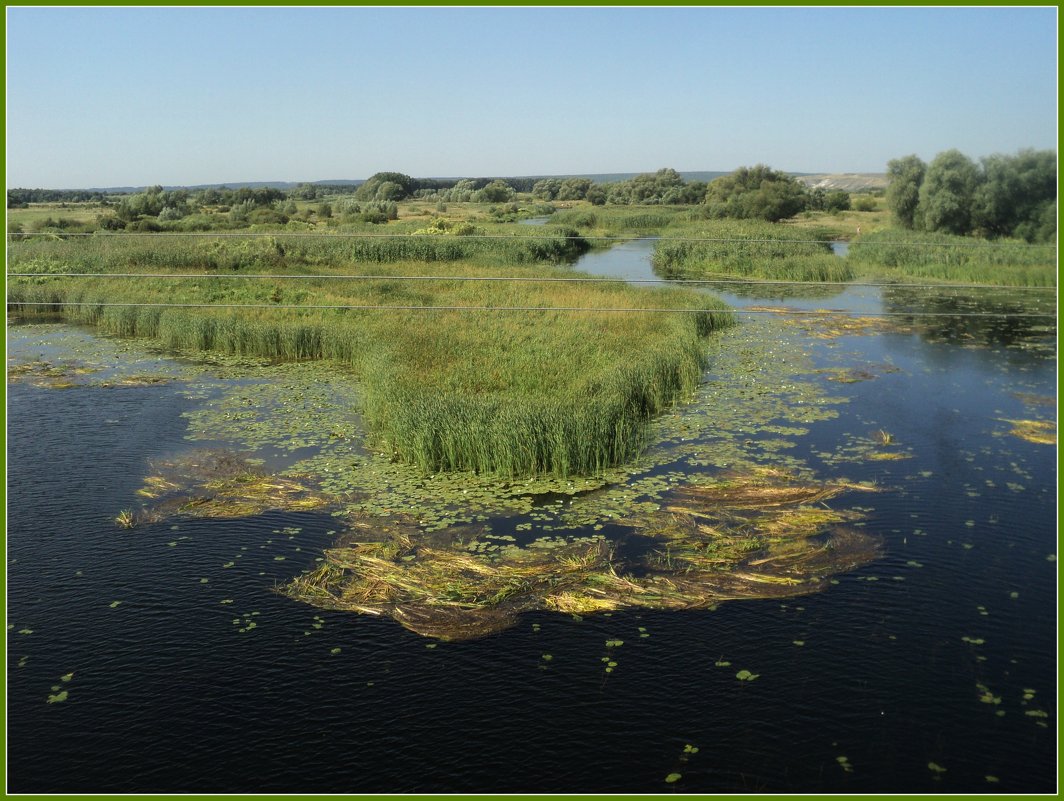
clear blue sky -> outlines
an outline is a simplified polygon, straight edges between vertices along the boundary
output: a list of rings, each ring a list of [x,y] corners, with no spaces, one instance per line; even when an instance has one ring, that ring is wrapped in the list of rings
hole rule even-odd
[[[388,169],[419,177],[561,174],[677,170],[728,170],[757,163],[801,172],[883,172],[888,159],[914,153],[926,159],[954,147],[974,158],[1028,147],[1057,148],[1057,8],[9,8],[7,12],[7,186],[70,187],[360,178]]]

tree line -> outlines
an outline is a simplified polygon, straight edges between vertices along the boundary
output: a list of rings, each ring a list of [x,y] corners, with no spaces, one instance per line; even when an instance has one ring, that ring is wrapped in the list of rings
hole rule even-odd
[[[1032,242],[1054,241],[1056,234],[1056,191],[1057,169],[1055,152],[1024,149],[1013,155],[994,154],[976,162],[956,149],[941,152],[928,164],[913,154],[888,162],[887,204],[899,225],[912,230],[979,236],[990,238],[1013,237]]]

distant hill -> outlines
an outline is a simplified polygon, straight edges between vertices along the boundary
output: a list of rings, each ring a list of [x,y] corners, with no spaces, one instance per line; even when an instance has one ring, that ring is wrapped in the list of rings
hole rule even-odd
[[[886,189],[888,181],[885,173],[847,173],[825,174],[796,174],[797,179],[811,188],[820,188],[831,191],[864,192]]]

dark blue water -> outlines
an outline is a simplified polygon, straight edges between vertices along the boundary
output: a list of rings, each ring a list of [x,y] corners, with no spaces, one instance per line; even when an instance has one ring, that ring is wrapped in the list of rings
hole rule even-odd
[[[805,792],[1054,792],[1056,777],[1056,448],[1013,438],[1004,419],[1055,418],[1055,407],[1033,406],[1029,395],[1055,396],[1055,348],[1030,330],[1002,343],[995,329],[975,329],[953,342],[939,332],[885,334],[807,343],[816,364],[891,365],[871,380],[831,386],[848,399],[835,419],[812,424],[797,453],[826,478],[873,479],[891,490],[870,497],[867,530],[884,538],[885,556],[818,595],[782,600],[724,603],[716,611],[616,613],[577,620],[548,612],[526,615],[515,629],[472,642],[435,644],[387,620],[321,611],[277,595],[272,589],[313,565],[339,525],[329,514],[271,514],[240,520],[184,520],[121,530],[112,523],[117,510],[133,506],[150,461],[189,449],[182,413],[201,401],[181,396],[174,387],[50,390],[11,383],[8,412],[8,789],[13,792]],[[912,455],[901,462],[837,462],[848,440],[882,427]],[[858,306],[914,302],[853,289]],[[601,660],[613,638],[625,643],[609,652],[618,668],[605,675]],[[754,682],[736,680],[740,668],[758,674]]]

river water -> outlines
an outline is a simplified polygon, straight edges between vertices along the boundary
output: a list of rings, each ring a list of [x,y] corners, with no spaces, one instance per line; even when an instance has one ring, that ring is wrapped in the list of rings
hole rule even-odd
[[[8,386],[8,790],[14,792],[686,792],[923,793],[1054,792],[1056,777],[1056,447],[1014,437],[1010,419],[1056,420],[1056,334],[1029,317],[957,317],[975,311],[1021,312],[1033,302],[1004,292],[834,287],[805,298],[793,288],[716,287],[766,337],[787,334],[836,402],[834,415],[811,422],[785,452],[823,475],[875,482],[886,490],[870,499],[865,529],[883,540],[883,558],[839,578],[826,592],[801,598],[729,602],[712,611],[630,611],[579,618],[545,612],[528,614],[513,629],[474,641],[436,644],[384,619],[314,609],[271,591],[313,565],[339,526],[330,514],[277,512],[236,519],[179,519],[122,530],[113,523],[118,510],[132,507],[151,463],[188,448],[189,416],[214,399],[220,382],[204,388],[187,375],[164,386]],[[785,324],[764,310],[782,306],[847,312],[952,313],[888,331],[824,334],[815,327]],[[92,334],[54,325],[9,328],[8,351],[13,360],[58,359]],[[584,257],[580,269],[628,279],[650,278],[647,242],[634,242]],[[905,459],[862,460],[858,444],[876,430],[890,431]],[[711,405],[731,347],[725,339],[693,404]],[[110,367],[118,373],[133,356],[165,366],[168,357],[118,343]],[[757,680],[737,680],[741,668]]]

